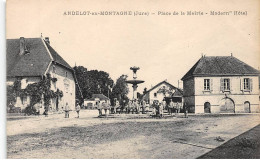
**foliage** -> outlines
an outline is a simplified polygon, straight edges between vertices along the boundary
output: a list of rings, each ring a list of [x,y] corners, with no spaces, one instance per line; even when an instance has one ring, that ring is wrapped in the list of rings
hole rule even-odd
[[[26,113],[27,111],[30,115],[34,105],[42,100],[42,96],[43,97],[45,110],[46,109],[48,109],[50,104],[50,100],[53,98],[59,98],[63,97],[63,92],[58,89],[57,90],[56,92],[55,92],[49,88],[51,88],[51,81],[53,81],[49,74],[47,74],[46,77],[44,75],[42,78],[39,82],[31,84],[28,84],[26,88],[25,89],[21,89],[21,79],[19,78],[18,77],[12,86],[7,86],[7,104],[9,105],[11,104],[12,106],[15,102],[17,97],[19,97],[21,98],[29,96],[30,98],[30,105],[25,109]]]
[[[87,68],[86,68],[82,66],[76,66],[72,69],[74,69],[77,80],[80,88],[82,92],[83,98],[91,98],[92,96],[92,94],[103,94],[106,96],[107,96],[112,93],[110,87],[113,87],[114,82],[110,77],[108,73],[103,71],[93,70],[88,71]],[[82,102],[81,99],[80,93],[78,89],[76,89],[76,99]]]
[[[27,106],[24,110],[23,112],[27,115],[35,115],[36,113],[36,109],[35,108],[31,106]]]
[[[117,98],[117,101],[118,99],[120,103],[122,103],[124,99],[126,102],[127,103],[129,99],[128,100],[127,94],[129,93],[129,89],[127,84],[126,81],[128,76],[126,75],[121,75],[117,80],[115,85],[112,90],[111,99],[116,98]],[[112,100],[111,100],[112,102],[114,101]]]
[[[157,93],[162,93],[165,97],[167,93],[168,94],[171,96],[172,95],[172,91],[173,89],[172,88],[168,89],[164,86],[158,90]]]

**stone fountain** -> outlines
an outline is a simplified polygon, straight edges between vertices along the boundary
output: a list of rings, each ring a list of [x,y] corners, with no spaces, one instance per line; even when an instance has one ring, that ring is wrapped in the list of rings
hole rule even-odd
[[[133,99],[137,99],[137,92],[136,92],[138,85],[139,84],[145,82],[142,80],[137,80],[137,73],[136,75],[137,70],[141,69],[140,68],[135,66],[133,67],[132,67],[129,69],[133,71],[133,80],[127,80],[126,83],[131,84],[132,84],[133,90]]]

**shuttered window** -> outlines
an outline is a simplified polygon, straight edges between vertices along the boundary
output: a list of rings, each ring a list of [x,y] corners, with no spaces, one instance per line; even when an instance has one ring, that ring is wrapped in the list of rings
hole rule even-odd
[[[220,87],[221,91],[230,91],[231,88],[229,87],[231,87],[230,80],[229,78],[223,78],[225,79],[221,79],[221,89]]]
[[[210,89],[210,84],[211,86],[210,81],[210,79],[204,79],[204,89],[205,91],[209,91]]]
[[[224,91],[230,91],[230,79],[224,79]]]
[[[244,78],[244,90],[249,90],[250,89],[249,78]]]

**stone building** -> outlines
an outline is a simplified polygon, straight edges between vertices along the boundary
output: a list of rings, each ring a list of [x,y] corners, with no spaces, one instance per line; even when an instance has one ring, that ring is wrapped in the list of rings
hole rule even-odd
[[[26,38],[22,37],[19,39],[7,39],[7,85],[13,85],[16,80],[19,79],[21,83],[21,89],[25,89],[29,84],[37,83],[44,77],[48,75],[52,78],[51,83],[50,89],[54,92],[58,90],[63,93],[63,97],[52,98],[50,102],[50,108],[55,111],[60,109],[65,106],[67,102],[71,109],[75,109],[75,91],[77,83],[74,71],[70,65],[51,47],[49,38],[47,36],[45,39],[41,38]],[[30,104],[30,95],[25,97],[17,97],[14,106],[16,107],[20,107],[22,110]],[[44,109],[43,104],[43,100],[39,103],[38,103],[41,108],[41,113]]]
[[[220,113],[259,112],[259,90],[258,86],[259,82],[259,71],[250,66],[243,62],[232,56],[202,56],[195,64],[182,78],[183,82],[183,92],[184,102],[189,108],[189,112],[202,113]]]

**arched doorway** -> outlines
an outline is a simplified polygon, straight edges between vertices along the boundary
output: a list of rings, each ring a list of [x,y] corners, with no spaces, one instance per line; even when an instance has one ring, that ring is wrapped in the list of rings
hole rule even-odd
[[[235,105],[233,100],[229,98],[225,98],[221,100],[220,107],[220,112],[223,113],[234,113],[235,111]]]
[[[245,103],[244,101],[244,112],[249,113],[251,113],[250,106],[250,102],[246,101]]]
[[[209,102],[205,102],[204,105],[204,113],[211,113],[211,104]]]

